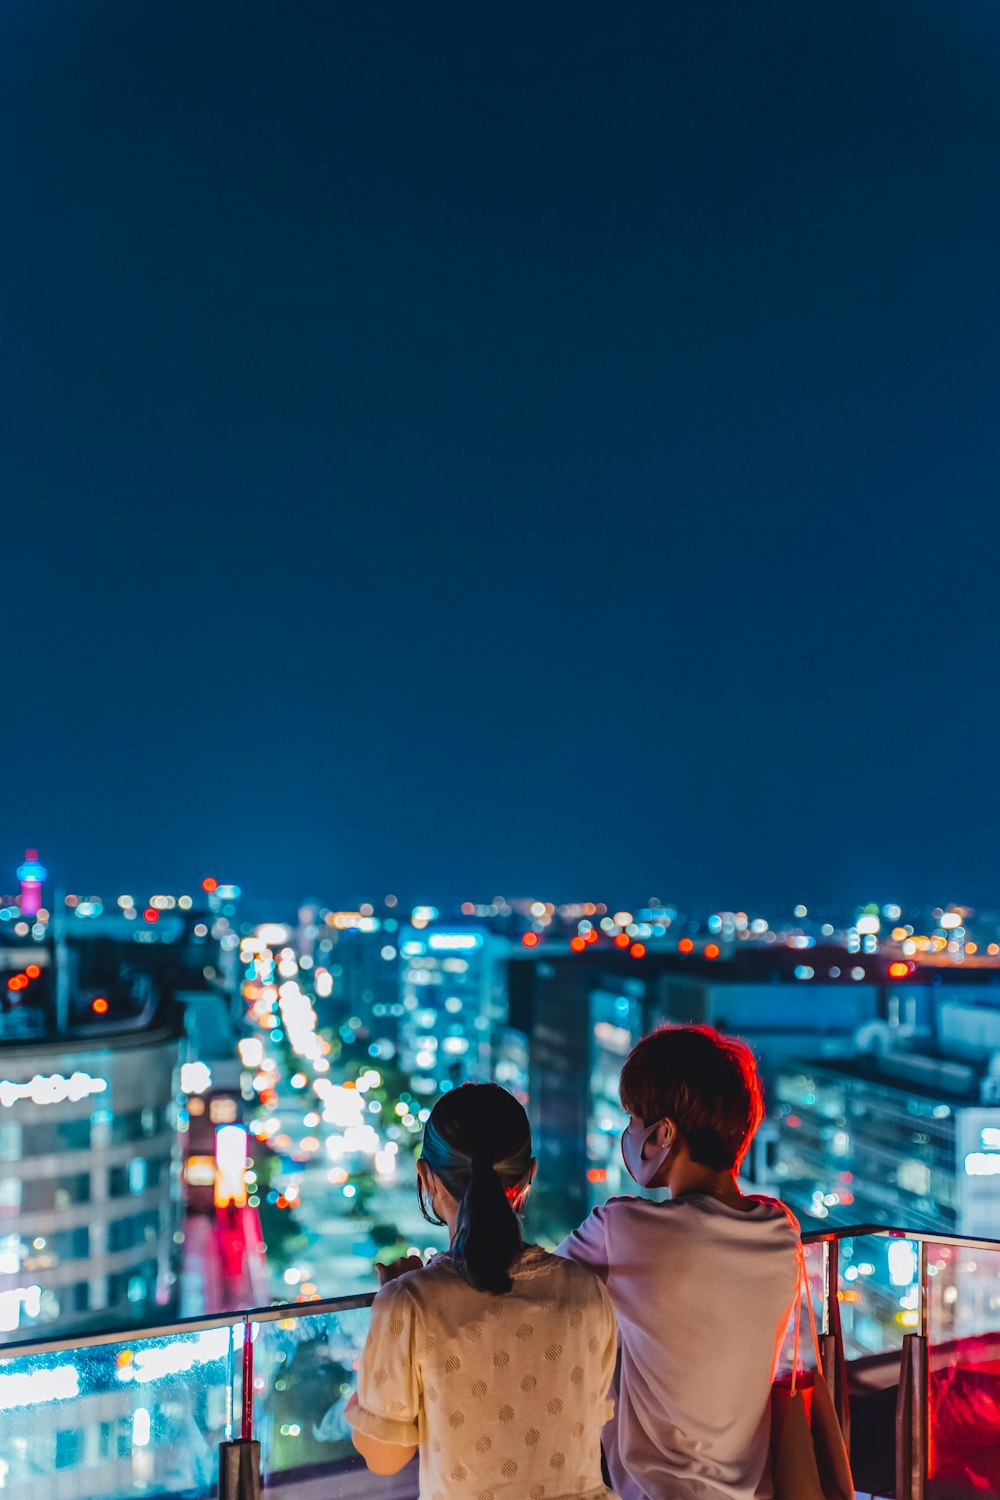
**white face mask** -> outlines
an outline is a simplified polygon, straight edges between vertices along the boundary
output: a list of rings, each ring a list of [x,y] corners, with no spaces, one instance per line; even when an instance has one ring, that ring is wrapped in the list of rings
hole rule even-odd
[[[646,1127],[631,1120],[622,1135],[621,1144],[623,1159],[629,1174],[639,1186],[648,1187],[664,1165],[673,1147],[673,1141],[647,1159],[643,1159],[643,1149],[659,1128],[661,1121],[656,1121],[650,1126]]]

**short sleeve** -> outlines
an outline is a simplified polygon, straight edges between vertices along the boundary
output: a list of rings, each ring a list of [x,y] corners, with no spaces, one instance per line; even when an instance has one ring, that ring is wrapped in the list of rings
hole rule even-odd
[[[577,1229],[571,1232],[557,1248],[555,1254],[574,1261],[588,1269],[606,1283],[609,1275],[609,1262],[606,1233],[607,1206],[596,1207]]]
[[[352,1427],[377,1440],[409,1447],[417,1446],[420,1391],[415,1359],[415,1306],[405,1287],[391,1282],[377,1294],[372,1305],[370,1329],[358,1368],[357,1406],[348,1411],[347,1418]]]

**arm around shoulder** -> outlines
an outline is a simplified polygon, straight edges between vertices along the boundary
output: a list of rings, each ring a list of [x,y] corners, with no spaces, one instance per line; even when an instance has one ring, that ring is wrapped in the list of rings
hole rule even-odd
[[[576,1230],[571,1232],[556,1249],[556,1254],[582,1265],[606,1282],[609,1274],[609,1257],[607,1239],[608,1203],[594,1209]]]

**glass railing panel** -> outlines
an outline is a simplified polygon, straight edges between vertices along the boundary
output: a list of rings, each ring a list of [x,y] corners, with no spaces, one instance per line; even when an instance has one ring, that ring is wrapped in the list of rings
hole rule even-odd
[[[356,1385],[357,1367],[367,1334],[370,1314],[368,1306],[332,1312],[302,1314],[254,1324],[254,1434],[261,1443],[261,1469],[268,1495],[291,1500],[300,1495],[322,1494],[325,1500],[415,1500],[418,1486],[416,1461],[394,1479],[370,1475],[353,1449],[343,1412]]]
[[[919,1247],[914,1240],[878,1235],[843,1237],[837,1245],[838,1274],[837,1295],[847,1368],[846,1376],[849,1401],[851,1453],[855,1482],[860,1491],[877,1495],[891,1494],[895,1484],[896,1460],[895,1429],[902,1343],[905,1333],[916,1331],[920,1322]]]
[[[846,1359],[854,1361],[871,1361],[875,1356],[891,1357],[894,1381],[898,1370],[898,1357],[904,1333],[917,1331],[920,1322],[919,1247],[915,1240],[882,1235],[847,1237],[839,1242],[839,1275],[838,1296]]]
[[[140,1496],[147,1500],[204,1500],[217,1494],[219,1442],[232,1435],[235,1365],[232,1329],[226,1326],[143,1339],[130,1339],[0,1360],[0,1495],[3,1500],[127,1500]]]
[[[225,1324],[142,1339],[123,1334],[106,1343],[0,1358],[0,1500],[207,1500],[217,1494],[218,1444],[239,1434],[243,1324]],[[306,1306],[254,1323],[254,1434],[261,1442],[261,1469],[271,1500],[416,1500],[416,1463],[393,1479],[370,1475],[355,1454],[344,1418],[369,1324],[367,1305],[311,1312]],[[930,1244],[926,1246],[930,1384],[928,1500],[1000,1499],[1000,1248]],[[913,1237],[871,1234],[845,1237],[838,1245],[838,1300],[851,1382],[852,1442],[857,1482],[873,1493],[890,1493],[900,1346],[904,1333],[920,1331],[920,1246]],[[810,1297],[822,1330],[825,1250],[821,1241],[805,1247]],[[803,1312],[800,1359],[807,1370],[814,1365],[808,1322]],[[790,1368],[790,1335],[779,1368]]]
[[[927,1500],[979,1500],[984,1496],[1000,1496],[1000,1250],[928,1244],[929,1431]]]

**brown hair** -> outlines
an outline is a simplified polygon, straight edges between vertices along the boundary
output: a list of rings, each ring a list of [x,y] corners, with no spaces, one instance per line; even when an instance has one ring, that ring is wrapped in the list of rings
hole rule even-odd
[[[764,1116],[763,1094],[754,1056],[744,1042],[722,1035],[709,1026],[663,1026],[638,1042],[627,1058],[619,1081],[622,1107],[648,1125],[665,1117],[674,1121],[694,1161],[718,1171],[738,1169]]]

